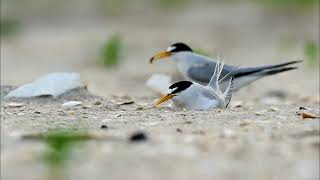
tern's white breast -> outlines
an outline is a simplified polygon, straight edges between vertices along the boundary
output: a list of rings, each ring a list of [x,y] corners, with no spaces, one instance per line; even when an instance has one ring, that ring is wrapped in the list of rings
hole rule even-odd
[[[211,97],[205,94],[208,94],[207,89],[206,89],[200,85],[196,84],[193,84],[187,89],[181,92],[176,96],[172,99],[174,103],[174,105],[181,108],[192,109],[197,110],[214,108],[218,107],[220,103],[219,102],[218,100],[214,98],[214,96]]]

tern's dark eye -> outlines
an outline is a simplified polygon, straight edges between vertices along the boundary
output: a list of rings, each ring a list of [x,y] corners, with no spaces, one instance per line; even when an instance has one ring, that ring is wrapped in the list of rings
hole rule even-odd
[[[176,43],[172,45],[168,48],[169,53],[170,52],[178,52],[187,51],[192,52],[192,49],[187,45],[183,43]]]
[[[170,89],[174,89],[170,94],[174,95],[175,94],[179,93],[184,90],[185,90],[190,87],[193,83],[189,81],[180,81],[178,82],[177,82],[173,84],[168,88]]]

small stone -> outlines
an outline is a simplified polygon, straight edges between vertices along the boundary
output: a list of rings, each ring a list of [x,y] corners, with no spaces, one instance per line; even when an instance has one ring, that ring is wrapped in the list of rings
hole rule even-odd
[[[305,107],[301,107],[303,106],[299,107],[299,110],[309,110],[311,108]]]
[[[143,107],[139,107],[135,110],[143,110]]]
[[[69,115],[74,116],[76,115],[75,112],[71,111],[70,113],[69,111]]]
[[[280,109],[278,107],[272,106],[273,107],[269,107],[267,110],[267,111],[272,112],[278,111]]]
[[[101,101],[97,101],[92,104],[94,105],[101,105],[103,103]]]
[[[147,137],[145,133],[141,132],[136,132],[132,134],[132,136],[131,134],[129,139],[130,141],[131,142],[139,142],[146,141],[147,139]]]
[[[136,103],[133,101],[130,101],[126,102],[122,102],[116,104],[119,106],[126,105],[130,105]]]
[[[62,107],[67,108],[69,108],[80,105],[83,103],[80,101],[70,101],[65,103],[64,104],[63,102]]]
[[[14,108],[19,108],[23,106],[25,104],[23,103],[11,102],[7,104],[6,103],[5,107]]]
[[[265,112],[261,111],[256,111],[258,112],[254,112],[254,114],[259,116],[263,114]]]
[[[40,111],[36,111],[33,113],[37,114],[41,114],[41,112]]]
[[[184,124],[192,124],[192,121],[185,121]]]
[[[251,124],[251,122],[246,120],[241,121],[239,122],[239,126],[246,126]]]
[[[81,107],[84,109],[90,109],[92,107],[90,106],[86,106],[88,105]]]
[[[108,129],[108,126],[106,125],[101,125],[101,129]]]
[[[58,115],[63,116],[67,116],[68,114],[66,112],[62,111],[58,111]]]
[[[177,128],[176,131],[180,133],[184,132],[179,128]]]

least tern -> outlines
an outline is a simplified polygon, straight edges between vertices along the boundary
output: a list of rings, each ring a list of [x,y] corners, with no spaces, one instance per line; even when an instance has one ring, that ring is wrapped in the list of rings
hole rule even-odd
[[[208,57],[195,53],[189,46],[185,44],[180,42],[171,45],[164,51],[158,53],[150,59],[150,63],[152,63],[156,60],[163,59],[170,57],[176,62],[178,69],[183,76],[187,79],[204,85],[208,83],[214,72],[214,69],[211,67],[215,67],[216,61]],[[298,68],[296,67],[287,67],[289,65],[301,62],[302,61],[291,61],[283,63],[274,65],[267,65],[256,67],[247,67],[241,68],[234,66],[229,65],[225,65],[221,73],[222,77],[228,75],[234,77],[234,92],[256,80],[269,75],[272,75],[291,70]],[[231,78],[225,78],[221,83],[222,90],[227,87],[227,82],[226,80]]]
[[[214,73],[209,82],[206,86],[193,82],[189,81],[180,81],[173,84],[169,87],[169,92],[155,103],[156,106],[170,99],[173,101],[173,105],[176,107],[195,110],[202,110],[214,108],[226,108],[231,100],[233,89],[233,76],[229,77],[229,82],[224,92],[221,91],[220,86],[219,78],[223,71],[224,66],[223,62],[221,65],[218,61],[212,69],[214,69]]]

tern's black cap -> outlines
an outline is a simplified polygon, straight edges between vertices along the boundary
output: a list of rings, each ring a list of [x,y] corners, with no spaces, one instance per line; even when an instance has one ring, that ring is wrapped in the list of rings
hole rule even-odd
[[[187,51],[192,52],[193,50],[187,45],[181,42],[177,42],[179,43],[175,43],[170,46],[172,49],[172,50],[169,51],[171,52],[180,52]]]
[[[168,88],[171,89],[176,89],[169,94],[173,94],[173,95],[178,93],[190,87],[193,83],[189,81],[181,81],[177,82],[173,84]]]

